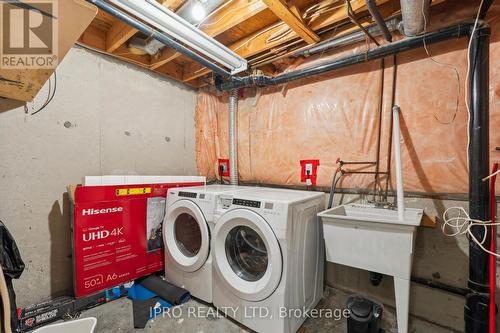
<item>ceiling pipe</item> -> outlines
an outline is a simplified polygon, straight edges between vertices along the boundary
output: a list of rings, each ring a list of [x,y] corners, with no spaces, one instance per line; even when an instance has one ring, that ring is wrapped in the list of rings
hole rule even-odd
[[[400,0],[403,27],[403,31],[406,36],[415,36],[423,32],[425,28],[426,24],[429,20],[429,14],[430,0]]]
[[[155,30],[136,19],[120,11],[102,0],[88,0],[102,10],[150,37],[154,38],[162,43],[166,46],[172,48],[177,51],[210,69],[216,74],[226,78],[230,78],[232,74],[213,63],[214,62],[209,61],[172,39],[166,35]]]
[[[294,57],[298,57],[302,56],[306,57],[327,51],[331,49],[349,45],[358,42],[364,41],[366,37],[365,33],[361,31],[356,31],[351,33],[350,33],[343,36],[322,42],[300,52],[294,53],[289,56]],[[384,23],[384,27],[385,25],[389,31],[396,31],[401,21],[397,18],[393,18]],[[367,31],[374,36],[378,36],[382,34],[380,27],[376,24],[367,27]]]
[[[218,90],[225,91],[237,88],[256,86],[264,87],[282,84],[299,79],[305,78],[343,68],[352,65],[364,63],[368,61],[379,59],[406,51],[422,47],[424,43],[424,38],[427,45],[451,39],[455,39],[470,36],[475,23],[461,23],[453,26],[443,28],[436,31],[413,37],[404,39],[369,50],[369,51],[357,53],[343,58],[330,60],[320,64],[281,74],[276,76],[256,75],[241,77],[233,76],[230,81],[224,81],[220,78],[216,77],[216,87]],[[477,30],[489,30],[488,26],[485,22],[479,21]]]
[[[483,5],[480,11],[479,19],[484,20],[493,2],[493,0],[484,0]]]
[[[387,26],[376,4],[375,0],[366,0],[366,5],[370,14],[382,33],[388,42],[392,42],[392,35]]]
[[[358,20],[354,11],[350,3],[350,0],[346,0],[347,11],[347,15],[351,22],[357,26],[370,40],[378,46],[380,45],[378,41],[374,38]]]

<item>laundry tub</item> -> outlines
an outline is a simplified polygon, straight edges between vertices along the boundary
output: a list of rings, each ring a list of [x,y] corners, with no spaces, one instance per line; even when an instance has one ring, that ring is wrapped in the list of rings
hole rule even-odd
[[[97,323],[97,319],[93,317],[88,317],[90,318],[86,318],[69,321],[46,326],[37,329],[32,333],[69,333],[67,332],[74,333],[93,333]]]
[[[409,296],[410,280],[416,230],[423,216],[423,210],[419,209],[406,208],[404,212],[404,220],[400,220],[398,212],[393,209],[364,204],[348,204],[335,207],[317,214],[323,221],[326,256],[326,261],[393,276],[395,288],[398,329],[399,333],[406,333],[408,324]]]

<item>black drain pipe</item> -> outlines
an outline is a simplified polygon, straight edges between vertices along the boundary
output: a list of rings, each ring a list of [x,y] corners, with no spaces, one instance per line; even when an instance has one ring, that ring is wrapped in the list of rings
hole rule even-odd
[[[420,36],[408,38],[361,53],[327,62],[314,66],[282,74],[274,77],[266,76],[257,76],[237,77],[227,82],[223,82],[221,78],[217,78],[216,87],[220,90],[227,90],[252,86],[269,86],[282,84],[295,80],[305,78],[373,60],[382,58],[402,52],[422,47],[425,39],[427,45],[447,40],[469,37],[472,41],[469,53],[471,64],[469,70],[469,102],[471,119],[470,126],[469,167],[469,214],[472,219],[489,220],[489,198],[488,183],[481,181],[489,172],[489,47],[491,30],[484,21],[479,21],[475,30],[474,23],[463,23],[442,29]],[[468,284],[470,291],[466,298],[466,303],[464,311],[465,327],[465,333],[483,333],[488,331],[488,303],[489,299],[488,280],[488,254],[480,249],[474,242],[469,241],[469,279]],[[483,239],[484,233],[483,228],[472,228],[477,239]],[[489,247],[489,234],[484,246]]]
[[[469,128],[470,134],[469,159],[469,214],[472,219],[489,220],[490,216],[489,183],[481,180],[489,174],[489,48],[490,30],[481,25],[471,37],[471,45],[469,53],[470,65],[468,88],[469,92],[468,101],[471,119]],[[488,332],[489,284],[488,254],[481,249],[475,242],[469,240],[469,276],[468,285],[472,292],[467,295],[465,309],[465,332],[470,333]],[[483,239],[485,232],[484,228],[471,228],[476,239]],[[490,235],[488,235],[484,246],[489,249]]]
[[[262,87],[282,84],[299,79],[305,78],[373,60],[379,59],[423,46],[424,40],[427,45],[452,39],[456,39],[470,36],[474,27],[474,23],[461,23],[450,27],[446,27],[426,34],[404,39],[372,49],[366,52],[361,52],[344,58],[331,60],[317,65],[289,72],[272,77],[264,75],[260,75],[241,77],[233,77],[230,81],[225,81],[220,77],[216,77],[216,88],[222,91],[253,86],[258,86]],[[477,30],[489,35],[489,26],[483,21],[478,22]]]
[[[380,12],[377,7],[375,0],[365,0],[366,5],[369,12],[373,19],[374,20],[388,42],[392,42],[392,35],[389,30]]]

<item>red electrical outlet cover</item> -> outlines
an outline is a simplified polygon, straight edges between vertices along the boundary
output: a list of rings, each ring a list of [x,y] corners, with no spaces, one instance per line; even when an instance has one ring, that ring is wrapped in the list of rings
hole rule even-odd
[[[230,166],[229,159],[218,159],[218,173],[219,177],[229,177],[230,175]]]
[[[309,185],[316,186],[317,178],[317,169],[320,164],[320,160],[302,160],[300,161],[301,169],[301,182],[306,182],[308,186]]]

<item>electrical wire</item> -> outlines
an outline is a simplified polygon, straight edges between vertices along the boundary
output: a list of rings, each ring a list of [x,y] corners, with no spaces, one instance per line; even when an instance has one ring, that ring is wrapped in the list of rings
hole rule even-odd
[[[434,117],[439,123],[444,124],[450,124],[454,122],[458,113],[461,89],[460,90],[461,84],[460,75],[457,67],[452,65],[452,64],[441,62],[432,57],[427,47],[425,37],[427,33],[427,17],[424,11],[424,4],[426,0],[422,0],[422,6],[421,11],[424,21],[423,42],[423,46],[429,60],[441,66],[447,67],[452,69],[456,75],[457,81],[457,95],[456,100],[455,111],[453,115],[451,120],[447,122],[442,122],[435,114]]]
[[[494,172],[488,176],[483,178],[482,180],[483,182],[486,181],[491,178],[499,174],[500,174],[500,170],[497,170],[499,171]]]
[[[469,73],[471,65],[470,53],[473,39],[476,31],[479,20],[480,15],[484,0],[481,0],[478,11],[476,17],[472,32],[470,36],[469,42],[467,50],[467,73],[465,81],[465,102],[467,110],[468,115],[467,128],[467,149],[466,153],[467,159],[467,169],[469,166],[469,159],[470,137],[470,129],[471,115],[470,106],[468,101],[468,97],[469,91],[468,92],[469,77]]]
[[[35,115],[43,110],[50,104],[54,97],[56,93],[57,89],[57,75],[55,70],[53,74],[54,80],[53,87],[52,89],[52,84],[50,76],[48,84],[49,82],[48,92],[46,100],[42,106],[35,111],[29,114],[31,115],[31,116]],[[29,110],[27,104],[23,107],[25,107],[25,113],[29,113]]]
[[[496,222],[493,223],[491,220],[485,221],[477,219],[472,219],[468,214],[463,207],[449,207],[443,214],[443,220],[442,231],[445,236],[450,237],[454,237],[460,235],[466,235],[474,242],[485,252],[490,254],[500,259],[500,254],[491,251],[485,248],[484,244],[488,237],[488,226],[499,226],[500,223]],[[484,237],[480,240],[476,238],[471,230],[473,227],[482,227],[484,230]],[[450,217],[450,212],[454,210],[459,211],[453,215],[455,216]],[[451,232],[447,231],[451,228]]]

